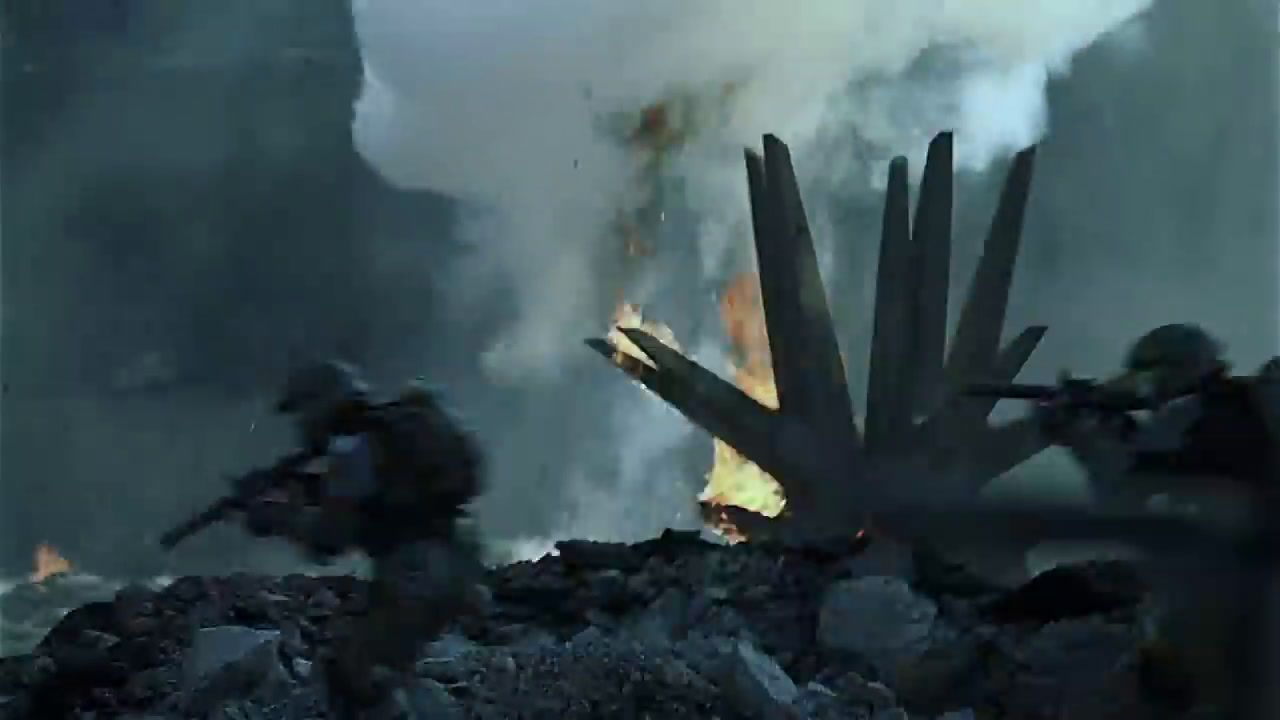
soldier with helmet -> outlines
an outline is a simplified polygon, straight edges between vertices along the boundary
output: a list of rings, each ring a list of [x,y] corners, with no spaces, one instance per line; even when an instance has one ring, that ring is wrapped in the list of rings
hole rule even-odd
[[[1253,376],[1231,375],[1221,344],[1202,329],[1191,324],[1169,324],[1146,333],[1130,348],[1123,373],[1107,383],[1088,387],[1088,402],[1064,392],[1047,396],[1036,406],[1039,425],[1050,441],[1068,448],[1084,467],[1100,503],[1112,509],[1136,509],[1158,494],[1183,503],[1207,519],[1221,519],[1242,530],[1239,558],[1222,558],[1211,568],[1196,566],[1196,577],[1174,574],[1175,591],[1167,594],[1161,635],[1176,649],[1173,654],[1195,671],[1202,699],[1231,709],[1246,699],[1267,678],[1257,675],[1263,657],[1248,658],[1267,613],[1257,572],[1272,562],[1277,550],[1277,513],[1280,503],[1280,359],[1271,359]]]
[[[1156,495],[1212,501],[1213,497],[1254,497],[1258,493],[1274,493],[1280,462],[1275,440],[1280,418],[1280,362],[1270,361],[1254,376],[1232,376],[1220,343],[1198,326],[1187,324],[1166,324],[1147,333],[1134,344],[1127,355],[1124,373],[1099,387],[1103,392],[1134,399],[1126,413],[1074,402],[1065,396],[1051,397],[1037,406],[1039,425],[1050,441],[1068,448],[1085,468],[1100,502],[1113,506],[1140,505]]]
[[[351,365],[328,360],[298,370],[289,378],[276,410],[294,418],[305,453],[314,458],[304,471],[306,491],[283,498],[269,495],[251,502],[242,514],[247,528],[257,536],[282,536],[295,542],[314,558],[325,559],[353,550],[366,552],[374,564],[367,612],[339,631],[334,652],[325,665],[331,717],[358,717],[395,697],[404,704],[403,683],[423,644],[474,601],[482,572],[478,550],[470,534],[466,507],[482,490],[481,456],[470,435],[442,408],[435,393],[417,384],[389,403],[374,403],[367,385]]]

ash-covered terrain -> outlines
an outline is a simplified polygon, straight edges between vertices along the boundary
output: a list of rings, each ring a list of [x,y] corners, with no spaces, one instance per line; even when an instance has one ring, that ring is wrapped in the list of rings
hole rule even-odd
[[[492,569],[482,601],[425,651],[417,667],[419,697],[439,718],[875,718],[1129,719],[1185,717],[1195,703],[1191,684],[1152,636],[1154,607],[1134,567],[1116,560],[1072,565],[1045,571],[1020,588],[998,589],[933,556],[886,541],[851,540],[836,546],[785,548],[749,543],[727,546],[704,541],[695,534],[670,532],[637,545],[560,542],[554,555]],[[160,589],[135,585],[69,612],[30,653],[0,659],[0,718],[116,717],[325,718],[317,660],[336,621],[363,610],[365,585],[357,577],[292,575],[279,578],[249,575],[180,578]]]

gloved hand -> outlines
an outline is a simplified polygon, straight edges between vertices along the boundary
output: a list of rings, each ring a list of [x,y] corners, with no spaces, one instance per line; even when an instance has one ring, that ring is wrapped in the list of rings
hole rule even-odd
[[[1041,433],[1050,442],[1057,445],[1072,445],[1091,435],[1103,434],[1117,440],[1127,440],[1137,428],[1136,422],[1131,415],[1121,412],[1105,412],[1082,406],[1065,398],[1045,401],[1036,404],[1033,415]]]
[[[243,518],[246,530],[256,537],[279,536],[293,536],[296,531],[297,509],[289,503],[277,500],[261,499],[248,504],[244,511]]]
[[[1034,419],[1042,435],[1050,442],[1056,444],[1065,444],[1078,432],[1089,424],[1089,419],[1079,406],[1054,397],[1054,399],[1036,403],[1033,412]]]

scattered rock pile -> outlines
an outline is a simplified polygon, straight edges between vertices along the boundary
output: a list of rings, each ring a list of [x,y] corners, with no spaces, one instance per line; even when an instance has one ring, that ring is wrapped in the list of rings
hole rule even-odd
[[[59,573],[37,582],[21,582],[0,595],[0,655],[12,655],[31,651],[51,628],[67,613],[84,603],[110,599],[119,589],[121,585],[93,575],[77,573]]]
[[[1012,592],[988,586],[937,559],[880,542],[853,541],[836,547],[788,549],[746,545],[724,547],[671,531],[660,538],[633,546],[572,541],[557,545],[558,555],[496,569],[491,573],[489,603],[430,646],[419,664],[418,702],[431,706],[433,718],[751,718],[772,719],[1009,718],[1173,718],[1188,701],[1163,682],[1155,692],[1145,665],[1148,611],[1142,587],[1131,568],[1114,561],[1054,569]],[[300,718],[323,717],[315,661],[336,618],[363,611],[364,584],[353,577],[182,577],[159,591],[134,585],[71,612],[27,655],[0,660],[0,717],[149,717]]]

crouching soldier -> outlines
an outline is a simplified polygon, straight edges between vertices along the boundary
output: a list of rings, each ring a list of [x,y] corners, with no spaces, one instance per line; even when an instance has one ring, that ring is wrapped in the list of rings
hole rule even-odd
[[[437,397],[424,387],[412,387],[392,402],[374,403],[354,367],[331,360],[303,368],[290,376],[277,410],[294,418],[306,454],[315,458],[301,473],[302,487],[285,498],[266,497],[248,505],[243,517],[253,535],[288,537],[315,559],[325,560],[350,551],[363,551],[371,558],[373,569],[368,610],[337,630],[333,653],[324,663],[331,717],[358,717],[396,697],[403,703],[403,686],[423,645],[477,600],[482,567],[466,507],[482,491],[482,458],[472,439],[439,405]]]

